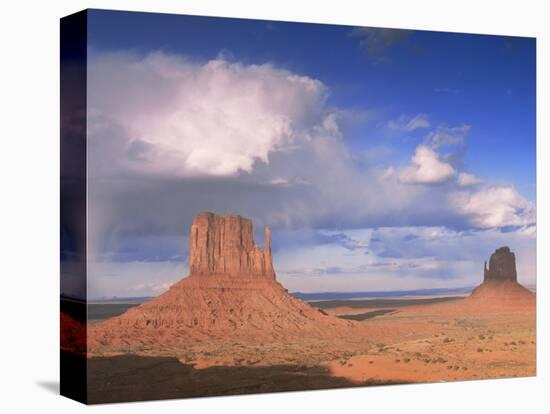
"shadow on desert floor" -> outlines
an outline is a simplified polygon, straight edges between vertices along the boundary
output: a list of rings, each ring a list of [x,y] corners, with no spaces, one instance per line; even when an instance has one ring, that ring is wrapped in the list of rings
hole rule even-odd
[[[175,357],[148,357],[132,355],[123,355],[112,357],[96,357],[88,360],[89,376],[89,403],[108,403],[126,401],[134,401],[243,394],[351,387],[366,385],[385,385],[393,382],[360,384],[340,377],[331,376],[326,368],[317,366],[281,365],[259,367],[243,366],[217,366],[201,369],[180,363]]]

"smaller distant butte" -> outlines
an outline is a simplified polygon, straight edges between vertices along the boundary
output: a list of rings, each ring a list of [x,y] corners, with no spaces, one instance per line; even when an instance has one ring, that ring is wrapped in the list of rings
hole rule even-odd
[[[511,252],[509,247],[504,246],[497,249],[491,256],[489,262],[489,268],[486,261],[484,265],[484,282],[499,281],[510,281],[517,282],[517,276],[515,254]]]

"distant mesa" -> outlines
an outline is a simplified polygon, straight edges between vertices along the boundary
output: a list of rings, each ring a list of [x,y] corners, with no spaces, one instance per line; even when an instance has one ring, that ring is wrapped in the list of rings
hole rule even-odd
[[[497,249],[491,256],[489,262],[489,267],[487,267],[487,262],[485,262],[484,269],[484,282],[491,282],[510,281],[517,282],[517,272],[516,267],[515,254],[511,252],[509,247],[505,246]]]
[[[403,310],[403,313],[426,313],[458,315],[463,314],[481,315],[490,314],[499,314],[505,312],[534,312],[536,308],[536,295],[531,291],[517,282],[516,256],[506,245],[497,249],[490,257],[489,262],[484,263],[483,282],[473,290],[471,294],[462,300],[451,301],[446,303],[415,306]]]
[[[516,260],[515,255],[507,245],[499,248],[490,256],[489,263],[485,262],[484,267],[484,280],[478,287],[473,290],[471,296],[465,301],[469,304],[478,307],[503,311],[514,309],[518,310],[525,309],[534,309],[535,301],[535,294],[517,282]]]

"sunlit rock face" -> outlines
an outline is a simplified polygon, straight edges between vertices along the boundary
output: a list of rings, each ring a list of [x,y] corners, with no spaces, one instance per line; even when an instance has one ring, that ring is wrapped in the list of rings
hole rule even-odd
[[[263,250],[254,242],[252,220],[236,215],[223,216],[208,212],[197,214],[193,221],[190,233],[190,275],[219,275],[252,276],[264,277],[274,279],[275,275],[273,267],[270,245],[270,229],[266,226],[265,233],[265,246]]]

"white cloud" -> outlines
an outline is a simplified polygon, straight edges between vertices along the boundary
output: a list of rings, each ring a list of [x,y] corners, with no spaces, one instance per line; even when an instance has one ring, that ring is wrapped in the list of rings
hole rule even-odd
[[[444,182],[455,175],[456,173],[455,169],[448,163],[441,159],[441,157],[433,150],[424,145],[419,145],[416,149],[416,151],[411,160],[411,165],[401,172],[399,177],[401,182],[406,183],[436,184]]]
[[[389,166],[383,170],[381,175],[383,179],[387,179],[392,178],[395,174],[395,170],[393,166]]]
[[[457,180],[457,184],[462,187],[466,187],[474,185],[481,183],[481,181],[479,178],[472,174],[463,172],[458,175]]]
[[[451,207],[454,208],[456,212],[467,216],[470,225],[481,228],[485,228],[509,226],[520,226],[534,224],[536,220],[535,205],[522,197],[513,186],[491,186],[477,191],[469,192],[463,191],[450,194],[449,199]]]
[[[160,283],[141,283],[133,287],[133,290],[141,292],[149,290],[158,294],[162,293],[168,290],[174,283],[175,282],[162,282]]]
[[[287,179],[280,177],[279,177],[272,179],[270,182],[270,184],[275,185],[288,185],[289,183]]]
[[[218,59],[201,64],[190,62],[182,58],[158,52],[142,57],[128,53],[91,54],[89,74],[89,102],[90,136],[92,159],[103,163],[101,171],[109,170],[113,165],[146,174],[174,176],[208,175],[221,176],[233,175],[241,171],[250,172],[257,161],[267,163],[270,153],[289,147],[298,141],[309,139],[312,133],[339,134],[336,117],[324,108],[328,90],[320,81],[268,65],[246,65]]]
[[[466,136],[467,136],[471,128],[471,125],[463,124],[456,127],[448,127],[444,125],[440,125],[433,131],[429,133],[426,137],[426,142],[434,148],[438,148],[445,145],[460,145],[464,144]]]
[[[401,131],[411,132],[417,129],[421,129],[430,128],[431,125],[428,118],[428,115],[424,114],[418,114],[413,117],[402,115],[396,120],[392,120],[388,122],[387,126],[391,129]]]

